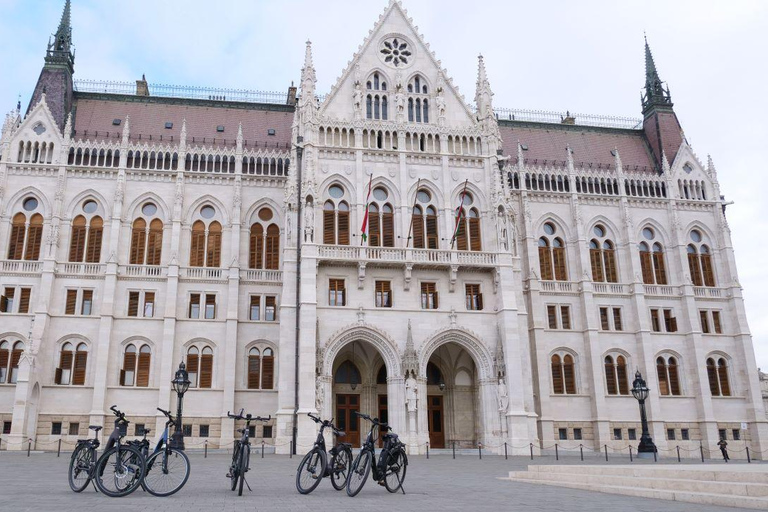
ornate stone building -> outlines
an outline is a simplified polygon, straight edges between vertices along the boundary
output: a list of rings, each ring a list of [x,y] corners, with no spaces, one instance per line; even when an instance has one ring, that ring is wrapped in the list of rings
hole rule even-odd
[[[26,115],[11,111],[2,129],[0,169],[0,418],[3,448],[19,449],[29,437],[39,445],[86,436],[87,425],[108,422],[107,407],[116,403],[138,424],[162,426],[155,408],[174,406],[170,381],[180,360],[189,368],[192,384],[184,402],[188,445],[231,443],[236,429],[225,413],[241,409],[275,419],[253,433],[285,453],[294,434],[300,451],[313,444],[315,428],[306,412],[334,418],[356,444],[367,429],[350,414],[357,410],[387,419],[413,452],[454,445],[527,453],[533,447],[625,447],[639,437],[638,407],[629,389],[638,368],[651,386],[648,410],[653,437],[662,450],[675,445],[711,448],[725,434],[734,449],[748,442],[756,450],[768,450],[768,427],[717,174],[711,159],[703,163],[689,147],[647,45],[643,121],[495,109],[484,61],[480,56],[474,104],[467,103],[398,2],[391,2],[328,94],[318,95],[311,46],[307,43],[300,87],[280,96],[166,88],[138,80],[135,87],[75,81],[68,0]]]

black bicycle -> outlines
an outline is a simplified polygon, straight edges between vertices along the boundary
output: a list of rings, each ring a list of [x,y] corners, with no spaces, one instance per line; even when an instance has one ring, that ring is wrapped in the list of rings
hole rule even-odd
[[[186,454],[182,451],[171,447],[168,441],[169,437],[169,427],[176,424],[170,412],[162,409],[156,408],[165,415],[167,419],[163,433],[151,454],[149,454],[150,443],[146,437],[151,429],[144,429],[142,433],[144,437],[140,440],[129,441],[128,444],[137,447],[146,460],[146,472],[141,483],[143,489],[153,495],[161,497],[169,496],[179,491],[186,483],[190,474],[190,463]]]
[[[322,420],[309,412],[310,418],[321,425],[318,435],[313,447],[302,460],[297,470],[296,481],[297,490],[302,494],[307,494],[316,489],[323,477],[329,476],[334,489],[342,490],[346,485],[349,474],[349,469],[352,459],[351,443],[337,443],[327,454],[323,433],[326,428],[330,428],[337,437],[346,436],[345,432],[339,430],[333,425],[332,420]],[[327,463],[329,452],[331,457],[330,464]]]
[[[245,427],[236,431],[242,434],[241,439],[235,442],[232,461],[227,476],[231,481],[231,490],[238,488],[238,495],[241,496],[243,491],[243,483],[248,486],[249,491],[253,491],[245,480],[245,474],[249,469],[250,450],[249,431],[251,421],[261,421],[265,422],[271,420],[271,415],[266,418],[257,416],[255,417],[250,414],[243,415],[244,409],[242,409],[238,415],[234,415],[228,412],[227,417],[237,420],[244,420],[246,423]]]
[[[365,442],[352,465],[346,487],[347,493],[351,498],[358,494],[366,482],[369,474],[372,473],[374,478],[380,485],[384,485],[391,494],[400,490],[405,494],[403,483],[405,479],[408,461],[404,446],[395,433],[386,433],[383,437],[384,445],[381,451],[378,465],[375,456],[374,432],[377,427],[385,432],[391,431],[391,427],[375,418],[356,412],[352,412],[360,418],[370,421],[372,425]]]
[[[85,489],[90,481],[94,482],[98,490],[109,497],[121,497],[130,494],[139,487],[146,471],[146,465],[144,457],[136,447],[121,443],[122,438],[126,435],[127,427],[129,423],[124,414],[113,405],[110,409],[116,416],[114,429],[107,442],[105,450],[97,461],[96,457],[99,444],[97,439],[79,440],[71,458],[68,477],[71,489],[76,492],[80,492]],[[88,427],[97,433],[102,429],[98,425]]]

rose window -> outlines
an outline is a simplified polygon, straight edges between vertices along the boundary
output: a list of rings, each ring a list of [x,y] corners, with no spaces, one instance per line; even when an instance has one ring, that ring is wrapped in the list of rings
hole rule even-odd
[[[410,50],[407,42],[400,38],[394,38],[383,41],[380,51],[385,62],[396,67],[407,65],[412,54]]]

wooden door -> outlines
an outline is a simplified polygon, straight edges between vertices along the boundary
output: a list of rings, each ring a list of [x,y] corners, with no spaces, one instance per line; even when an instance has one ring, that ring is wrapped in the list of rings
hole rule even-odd
[[[443,396],[437,395],[428,395],[428,421],[430,445],[431,448],[445,448],[444,422],[443,415]]]
[[[335,424],[341,430],[346,432],[346,435],[338,438],[338,442],[346,442],[351,443],[353,447],[360,447],[359,418],[351,413],[359,411],[359,395],[353,394],[336,394],[336,411]]]
[[[378,417],[381,422],[388,423],[387,394],[383,394],[378,396]],[[380,430],[379,435],[379,448],[383,447],[383,435],[387,432]]]

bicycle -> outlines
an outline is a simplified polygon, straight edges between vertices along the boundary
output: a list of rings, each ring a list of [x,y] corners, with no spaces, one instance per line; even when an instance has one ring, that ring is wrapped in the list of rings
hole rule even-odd
[[[345,432],[339,430],[333,425],[332,420],[323,420],[308,412],[310,418],[321,425],[318,435],[313,447],[303,458],[297,470],[296,481],[296,488],[300,494],[309,494],[318,486],[323,477],[330,476],[333,487],[339,491],[345,488],[349,473],[349,468],[352,458],[351,443],[337,443],[329,452],[331,456],[330,464],[327,463],[327,457],[325,441],[323,433],[326,428],[331,428],[336,436],[345,436]]]
[[[146,461],[146,470],[141,485],[144,490],[155,496],[162,497],[169,496],[179,491],[186,483],[190,474],[190,463],[186,454],[181,450],[171,447],[168,441],[169,437],[169,427],[176,424],[170,412],[162,409],[156,408],[165,415],[167,419],[163,433],[157,443],[153,452],[149,454],[150,443],[146,437],[151,430],[145,428],[142,433],[144,437],[140,440],[129,441],[128,444],[139,449]]]
[[[242,434],[241,439],[236,441],[234,446],[232,462],[230,466],[229,472],[226,476],[231,479],[231,490],[233,491],[238,487],[238,495],[242,496],[243,486],[244,482],[248,487],[249,491],[253,491],[245,480],[245,474],[249,469],[250,448],[249,433],[250,422],[255,421],[261,421],[265,422],[271,420],[271,415],[267,418],[263,418],[258,416],[254,417],[250,414],[243,416],[244,409],[242,409],[238,415],[233,415],[228,411],[227,416],[233,419],[246,421],[246,426],[242,429],[236,431]]]
[[[400,490],[405,494],[403,483],[405,478],[408,462],[407,456],[404,449],[404,445],[395,433],[388,433],[383,436],[384,446],[381,451],[378,464],[376,463],[374,437],[374,431],[378,427],[386,432],[391,431],[391,427],[375,418],[354,411],[353,414],[372,423],[371,428],[364,443],[351,468],[347,481],[346,489],[349,496],[353,497],[358,494],[366,482],[369,473],[373,473],[373,478],[381,485],[385,486],[390,493],[394,493]]]
[[[99,443],[98,439],[79,440],[71,458],[68,477],[70,486],[74,492],[81,492],[92,480],[99,492],[111,497],[120,497],[128,495],[138,488],[144,476],[146,469],[145,459],[137,448],[120,442],[125,435],[129,423],[124,414],[113,405],[110,409],[116,416],[114,429],[107,442],[105,450],[96,461],[97,450]],[[102,427],[96,426],[88,426],[97,436]],[[80,486],[81,475],[85,475],[85,481]],[[114,488],[110,487],[110,483],[114,483]]]

